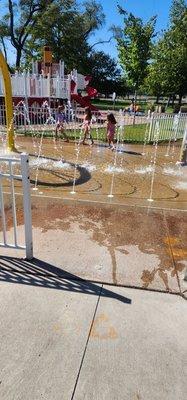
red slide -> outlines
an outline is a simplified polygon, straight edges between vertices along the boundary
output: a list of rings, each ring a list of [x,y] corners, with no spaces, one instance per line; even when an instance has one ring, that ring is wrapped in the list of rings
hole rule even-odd
[[[98,111],[98,108],[91,104],[90,97],[88,96],[84,96],[84,97],[79,94],[73,94],[72,93],[71,98],[74,100],[78,103],[79,103],[81,107],[86,108],[84,107],[89,107],[90,109],[94,111]]]
[[[86,87],[87,96],[83,96],[80,94],[73,94],[76,84],[72,79],[71,84],[71,89],[72,95],[71,93],[71,98],[81,105],[82,108],[88,107],[93,111],[98,111],[98,108],[91,104],[91,98],[93,98],[97,96],[97,91],[96,89],[89,86]],[[85,81],[88,81],[89,84],[91,77],[89,76],[85,78]]]

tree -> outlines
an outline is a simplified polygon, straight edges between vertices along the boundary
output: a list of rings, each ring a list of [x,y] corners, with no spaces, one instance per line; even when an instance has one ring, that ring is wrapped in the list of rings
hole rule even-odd
[[[183,29],[186,22],[187,14],[187,5],[185,0],[173,0],[170,11],[170,27],[175,29],[176,28],[180,28],[178,29],[182,32]],[[183,35],[185,36],[185,40],[187,40],[187,39],[184,31]]]
[[[187,5],[185,0],[173,0],[173,2],[170,11],[170,28],[167,34],[167,38],[169,43],[169,47],[171,52],[170,59],[172,58],[172,67],[170,71],[170,77],[172,74],[173,82],[173,89],[175,89],[175,94],[179,94],[179,104],[181,104],[182,99],[183,95],[187,93]]]
[[[148,64],[151,54],[152,40],[154,36],[155,25],[156,21],[156,17],[152,17],[145,25],[142,20],[142,19],[135,17],[132,13],[128,14],[125,10],[118,6],[119,12],[123,16],[124,20],[124,28],[120,30],[118,29],[116,37],[118,48],[120,63],[123,69],[125,77],[129,86],[134,88],[135,93],[143,83],[147,75],[148,71]]]
[[[57,3],[53,4],[53,11],[51,14],[51,10],[46,10],[41,19],[38,20],[27,43],[25,50],[27,63],[33,58],[37,59],[40,58],[42,46],[46,44],[50,46],[55,60],[57,61],[63,59],[68,70],[76,68],[82,73],[85,73],[88,59],[88,55],[90,51],[88,40],[91,34],[103,24],[104,20],[104,15],[101,6],[94,1],[89,1],[84,3],[81,12],[74,2],[74,8],[67,9],[64,14]]]
[[[187,91],[187,7],[183,0],[174,0],[171,8],[169,29],[164,32],[162,36],[155,45],[152,52],[152,61],[149,67],[149,72],[147,80],[147,86],[151,94],[159,95],[162,94],[174,99],[176,94],[179,95],[179,104],[181,104],[182,97]]]
[[[5,43],[8,39],[16,50],[16,68],[19,69],[24,56],[28,62],[34,54],[36,57],[40,54],[42,46],[47,44],[52,47],[54,55],[57,60],[65,55],[67,59],[68,66],[73,63],[76,51],[79,62],[82,55],[86,54],[88,50],[88,38],[97,28],[101,26],[104,21],[104,15],[102,11],[102,7],[94,0],[83,3],[81,7],[77,7],[76,0],[15,0],[7,0],[5,3],[5,13],[0,22],[1,44],[4,49],[4,53],[6,53],[6,48]]]
[[[163,64],[163,59],[167,57],[168,55],[167,51],[168,51],[165,40],[161,39],[163,40],[159,40],[157,44],[155,44],[152,50],[152,62],[149,64],[148,69],[148,74],[146,78],[144,83],[144,87],[147,93],[149,93],[149,94],[157,97],[157,103],[159,98],[162,94],[166,95],[169,87],[168,85],[172,82],[168,82],[168,65],[164,62]]]
[[[54,0],[37,0],[39,1],[31,0],[20,0],[15,2],[11,0],[7,0],[5,6],[6,14],[2,18],[0,25],[1,35],[1,41],[3,44],[4,51],[6,57],[6,52],[5,41],[2,39],[5,37],[9,39],[16,51],[16,67],[19,68],[21,60],[23,49],[31,31],[35,24],[37,20],[41,15],[44,10],[54,2]],[[7,29],[3,33],[3,27]]]
[[[92,75],[92,85],[95,86],[100,93],[104,93],[106,96],[111,93],[115,91],[116,91],[116,81],[118,81],[120,76],[120,71],[115,60],[114,59],[109,56],[111,55],[106,54],[102,51],[97,51],[99,52],[93,51],[95,52],[91,52],[88,58],[87,67],[87,73]]]
[[[0,25],[0,47],[3,52],[4,52],[5,60],[8,61],[7,57],[6,40],[9,36],[9,30],[7,24],[7,22],[6,17],[5,19]],[[11,68],[8,65],[9,69]]]

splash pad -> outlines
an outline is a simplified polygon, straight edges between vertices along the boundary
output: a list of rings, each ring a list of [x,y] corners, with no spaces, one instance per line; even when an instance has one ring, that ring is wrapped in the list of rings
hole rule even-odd
[[[166,160],[165,155],[167,144],[158,145],[158,143],[146,146],[146,155],[142,155],[142,145],[136,144],[123,144],[123,148],[117,142],[115,151],[112,151],[107,148],[105,143],[96,143],[91,148],[89,145],[83,146],[79,140],[75,142],[66,143],[61,139],[54,143],[53,138],[46,138],[43,136],[34,138],[34,147],[32,137],[17,136],[16,141],[16,145],[20,152],[27,151],[30,156],[30,169],[31,189],[32,195],[55,197],[72,201],[76,200],[81,201],[108,204],[131,205],[135,206],[141,205],[147,207],[152,207],[179,208],[186,209],[187,189],[185,184],[187,176],[187,172],[186,168],[177,163],[181,149],[181,145],[179,142],[175,143],[175,151]],[[18,193],[22,190],[18,181],[15,189]]]
[[[69,131],[74,132],[74,139],[68,144],[61,139],[55,140],[55,116],[47,101],[43,102],[39,125],[30,121],[30,111],[24,101],[19,102],[13,115],[12,103],[11,84],[5,61],[1,54],[0,64],[3,74],[5,86],[5,97],[7,128],[7,134],[2,136],[2,145],[0,149],[1,153],[5,151],[15,150],[14,141],[16,141],[17,153],[24,151],[28,152],[30,156],[30,174],[33,193],[41,195],[63,197],[70,199],[74,199],[104,203],[110,203],[140,205],[148,205],[148,201],[156,206],[160,205],[168,207],[185,207],[186,201],[186,170],[181,168],[181,159],[186,139],[180,144],[178,133],[182,121],[184,126],[186,120],[179,115],[173,119],[166,117],[148,120],[144,117],[145,132],[143,145],[133,144],[125,144],[126,134],[126,121],[121,110],[118,116],[118,126],[116,136],[115,151],[108,150],[103,140],[104,133],[99,128],[98,124],[95,125],[96,139],[93,147],[81,145],[82,131],[75,118],[71,123]],[[17,134],[14,140],[14,125],[20,118],[24,120],[25,136],[29,128],[30,138]],[[166,143],[161,143],[164,123],[167,128],[169,136]],[[50,139],[46,137],[46,130],[50,131]],[[19,182],[16,188],[19,192]]]

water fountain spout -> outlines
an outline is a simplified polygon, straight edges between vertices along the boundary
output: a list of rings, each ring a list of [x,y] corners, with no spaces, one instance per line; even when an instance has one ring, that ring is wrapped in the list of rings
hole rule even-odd
[[[153,190],[155,177],[156,169],[156,164],[157,154],[159,138],[160,134],[160,130],[159,121],[156,121],[156,133],[154,139],[154,146],[155,144],[154,153],[153,163],[152,176],[151,183],[150,194],[149,199],[148,197],[147,201],[152,202],[154,201],[153,196]]]
[[[80,136],[77,144],[76,153],[76,158],[74,170],[74,176],[73,183],[72,192],[71,190],[70,194],[75,195],[76,193],[75,189],[76,185],[76,176],[78,164],[80,152],[80,147],[82,136],[82,127],[80,131]]]
[[[111,183],[110,193],[108,194],[108,198],[113,198],[114,196],[113,192],[114,184],[114,179],[115,171],[117,163],[117,159],[119,144],[119,129],[117,132],[117,141],[115,151],[113,166],[112,180]]]

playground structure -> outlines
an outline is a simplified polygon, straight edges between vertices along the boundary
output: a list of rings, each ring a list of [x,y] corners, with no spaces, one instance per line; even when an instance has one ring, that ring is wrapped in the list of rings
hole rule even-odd
[[[91,99],[97,95],[97,90],[88,86],[92,78],[78,73],[77,70],[73,70],[70,74],[65,75],[64,68],[64,62],[54,63],[52,59],[52,53],[49,47],[45,46],[44,48],[43,61],[32,62],[32,71],[16,72],[10,76],[6,62],[1,51],[0,52],[0,120],[5,122],[7,126],[7,146],[10,151],[14,151],[14,116],[13,107],[22,104],[29,109],[29,107],[33,107],[37,109],[42,106],[46,101],[50,108],[51,106],[55,107],[64,101],[66,101],[70,113],[71,108],[76,107],[75,103],[80,104],[82,108],[88,106],[93,110],[97,110],[97,108],[91,105]],[[86,91],[87,95],[83,97],[79,92]]]
[[[14,127],[22,125],[22,121],[24,120],[25,133],[30,130],[31,136],[36,135],[35,128],[39,131],[42,127],[42,137],[45,136],[45,131],[54,130],[55,118],[55,110],[57,106],[66,100],[66,109],[68,109],[68,117],[72,124],[68,128],[75,133],[75,137],[79,136],[79,132],[75,132],[77,130],[76,122],[82,122],[82,115],[79,116],[81,121],[77,121],[77,116],[76,112],[70,116],[70,110],[76,110],[75,102],[80,104],[83,109],[89,106],[97,115],[96,121],[102,124],[106,117],[98,119],[99,110],[91,104],[91,99],[97,96],[97,90],[90,86],[91,77],[79,74],[77,70],[73,70],[69,75],[65,75],[64,70],[64,64],[61,60],[58,64],[52,62],[52,54],[49,47],[44,47],[43,62],[32,62],[32,72],[16,73],[10,77],[6,63],[2,54],[0,59],[2,75],[0,75],[0,98],[6,103],[0,105],[0,123],[2,132],[5,125],[7,126],[7,133],[6,142],[9,150],[14,150]],[[136,116],[136,123],[139,124],[138,129],[142,131],[140,141],[145,144],[159,142],[164,140],[168,140],[170,149],[171,142],[179,139],[183,139],[183,143],[181,151],[181,162],[186,165],[186,115],[180,113],[176,115],[158,114],[153,114],[141,117]],[[124,136],[124,127],[132,124],[132,117],[123,114],[122,109],[116,118],[118,122],[118,128],[117,140],[123,144],[124,139],[137,142],[137,135],[133,136],[131,133],[132,140],[128,136],[126,131]],[[97,142],[101,141],[98,123],[96,128]],[[88,93],[82,97],[81,91]],[[4,136],[2,140],[4,143]]]
[[[64,68],[64,62],[54,63],[52,60],[52,53],[47,45],[44,49],[43,62],[35,61],[32,62],[32,71],[27,71],[19,72],[17,71],[11,75],[11,81],[13,102],[15,106],[22,101],[26,102],[27,106],[40,106],[44,101],[48,101],[50,106],[55,106],[58,102],[65,101],[75,101],[84,107],[89,106],[91,107],[91,99],[97,95],[97,90],[89,86],[91,80],[91,76],[84,76],[75,70],[71,71],[68,75],[65,75]],[[3,77],[0,73],[0,103],[2,103],[5,96]],[[80,92],[84,91],[88,92],[85,97],[81,96]]]
[[[40,197],[54,196],[59,198],[72,199],[72,194],[77,199],[84,201],[94,201],[94,203],[112,203],[122,205],[150,207],[151,202],[157,207],[186,209],[186,170],[180,165],[186,163],[184,159],[184,151],[186,147],[186,116],[181,114],[168,116],[156,115],[152,114],[149,118],[144,120],[145,130],[142,144],[128,146],[124,141],[124,128],[128,127],[126,118],[132,118],[119,112],[118,125],[116,134],[117,144],[114,152],[108,151],[100,138],[99,132],[96,128],[97,138],[94,146],[81,146],[82,129],[73,123],[71,129],[74,133],[75,141],[64,145],[61,139],[56,142],[45,137],[46,130],[49,125],[54,133],[55,122],[50,102],[51,98],[28,96],[28,94],[21,100],[16,97],[18,102],[14,107],[14,114],[12,109],[11,82],[5,61],[2,56],[0,59],[5,89],[4,90],[6,109],[6,116],[2,125],[7,125],[8,149],[14,150],[14,132],[13,127],[15,120],[16,110],[21,113],[23,108],[23,115],[31,134],[31,138],[20,134],[15,138],[18,152],[26,151],[30,156],[30,167],[29,171],[33,193]],[[82,79],[82,87],[86,88],[87,96],[83,97],[78,93],[78,74],[73,70],[67,85],[70,89],[71,99],[78,101],[84,108],[88,103],[91,108],[90,98],[96,94],[95,90],[89,87],[90,77]],[[40,123],[35,129],[31,123],[29,108],[29,100],[34,108],[34,102],[42,101],[45,106],[42,113],[46,112],[47,118]],[[6,192],[8,188],[7,179],[7,160],[0,157],[1,165],[0,175]],[[19,166],[15,167],[14,174],[10,173],[11,177],[14,176],[16,184],[16,193],[21,194],[22,190],[20,182]],[[49,72],[42,74],[42,82],[51,82],[51,77]],[[164,145],[158,145],[161,141],[165,141]],[[181,138],[184,138],[183,142],[181,147]],[[60,100],[57,96],[53,100]],[[59,67],[63,70],[62,63]],[[17,243],[15,239],[15,248]]]
[[[5,104],[6,115],[7,135],[7,146],[10,151],[14,150],[14,136],[13,115],[13,109],[12,94],[12,90],[10,77],[7,65],[5,60],[1,51],[0,52],[0,71],[2,72],[2,76],[4,83]]]

